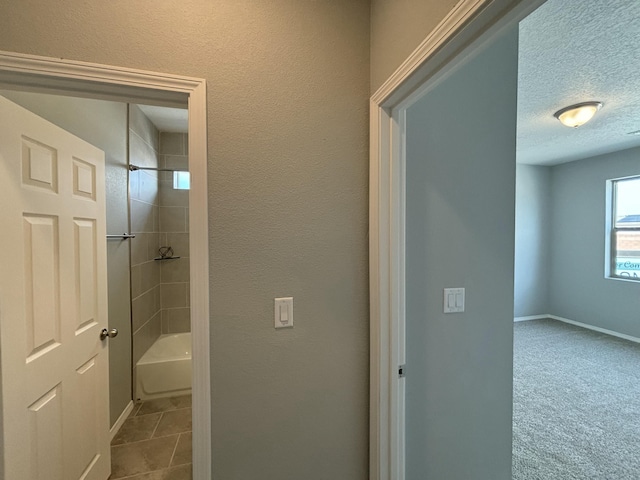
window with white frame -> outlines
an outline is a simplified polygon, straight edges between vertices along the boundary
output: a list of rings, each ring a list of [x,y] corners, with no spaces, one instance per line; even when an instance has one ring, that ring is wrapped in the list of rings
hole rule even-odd
[[[185,171],[173,171],[173,189],[188,190],[190,189],[190,173]]]
[[[611,262],[610,275],[612,277],[640,281],[640,176],[611,180],[612,199],[611,220],[610,258]]]

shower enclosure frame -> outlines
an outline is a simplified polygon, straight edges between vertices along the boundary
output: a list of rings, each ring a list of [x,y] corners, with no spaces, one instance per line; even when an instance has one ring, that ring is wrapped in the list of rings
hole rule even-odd
[[[188,107],[189,112],[188,129],[191,181],[189,196],[190,212],[189,226],[190,240],[190,293],[193,358],[193,479],[198,480],[211,479],[211,406],[209,320],[209,264],[208,241],[207,174],[207,126],[206,83],[204,79],[61,59],[0,51],[0,88],[73,96],[130,103],[139,103],[170,107]]]

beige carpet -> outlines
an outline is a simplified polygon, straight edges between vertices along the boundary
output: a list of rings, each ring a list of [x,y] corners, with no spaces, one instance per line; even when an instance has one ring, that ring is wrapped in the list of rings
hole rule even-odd
[[[609,480],[640,479],[640,344],[631,342],[552,320],[517,322],[514,328],[514,416],[513,439],[513,480],[605,479]]]

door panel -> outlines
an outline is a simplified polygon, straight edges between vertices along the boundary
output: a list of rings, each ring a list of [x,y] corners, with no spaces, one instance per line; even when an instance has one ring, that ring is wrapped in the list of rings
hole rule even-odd
[[[85,471],[96,459],[100,452],[96,437],[92,435],[94,429],[86,427],[96,424],[94,413],[98,408],[98,378],[96,358],[94,357],[76,369],[75,381],[77,390],[80,394],[75,400],[74,408],[76,417],[76,421],[71,449],[74,453],[72,458],[73,464],[71,478],[75,479],[80,478]]]
[[[75,281],[77,305],[77,323],[76,335],[78,335],[96,324],[98,318],[97,305],[97,274],[94,262],[96,255],[96,229],[95,220],[74,218],[75,248]]]
[[[23,164],[22,168],[24,185],[28,185],[57,193],[57,154],[56,149],[38,142],[22,136],[22,160]]]
[[[27,363],[46,353],[60,344],[60,303],[58,247],[57,242],[58,236],[57,217],[30,215],[23,215],[23,230],[24,247],[25,301],[25,322],[27,330]]]
[[[2,382],[2,452],[6,479],[24,479],[105,480],[110,474],[108,391],[108,345],[99,338],[100,331],[107,326],[104,155],[101,151],[0,96],[0,211],[0,243],[3,247],[2,268],[0,272],[0,367]]]
[[[32,468],[32,478],[49,478],[57,480],[63,480],[62,465],[60,461],[62,457],[62,402],[61,388],[60,383],[40,398],[33,404],[28,407],[29,413],[29,420],[28,425],[30,441],[29,462]],[[42,435],[42,432],[47,432],[47,435]]]

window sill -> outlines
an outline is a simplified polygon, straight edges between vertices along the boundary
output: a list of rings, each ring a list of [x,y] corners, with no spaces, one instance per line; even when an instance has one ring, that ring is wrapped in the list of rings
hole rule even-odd
[[[628,283],[632,283],[640,285],[640,278],[636,279],[628,279],[619,277],[605,276],[605,279],[610,280],[620,281]]]

